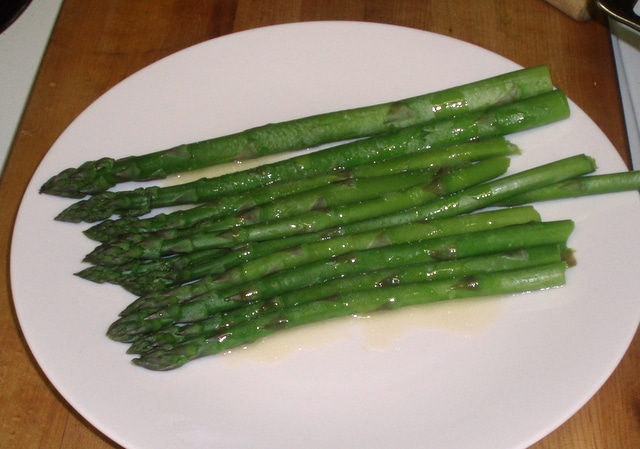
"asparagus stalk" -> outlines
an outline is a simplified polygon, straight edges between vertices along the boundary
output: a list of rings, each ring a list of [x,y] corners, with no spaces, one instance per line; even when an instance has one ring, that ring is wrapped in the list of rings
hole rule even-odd
[[[479,187],[477,191],[468,189],[461,194],[439,200],[418,210],[412,209],[402,213],[344,226],[339,232],[358,232],[416,221],[448,214],[452,211],[463,213],[472,209],[485,207],[491,205],[493,201],[500,201],[511,196],[545,184],[552,183],[564,177],[578,176],[595,168],[593,160],[585,156],[579,155],[512,175]],[[161,288],[170,288],[178,282],[185,282],[194,280],[208,273],[219,273],[254,257],[293,246],[303,240],[299,235],[288,244],[288,239],[274,241],[276,243],[264,242],[242,252],[231,252],[215,260],[209,260],[198,265],[177,272],[173,280],[169,280],[170,274],[163,280],[156,280],[156,285]],[[148,282],[132,284],[140,288],[137,293],[144,294],[151,292]],[[309,234],[310,239],[323,239],[322,235]],[[469,195],[472,200],[464,196]],[[462,202],[464,207],[460,208]]]
[[[636,190],[640,190],[640,171],[625,172],[577,177],[572,179],[529,191],[513,197],[500,201],[500,205],[508,206],[525,204],[533,202],[539,202],[596,195],[622,192]]]
[[[412,125],[450,117],[465,112],[484,109],[490,106],[540,94],[553,88],[547,67],[540,66],[517,71],[428,94],[393,102],[323,114],[259,127],[234,134],[184,145],[140,156],[133,156],[120,159],[106,158],[87,162],[78,167],[65,170],[48,180],[41,188],[42,192],[66,197],[77,198],[102,192],[119,183],[125,182],[163,178],[170,174],[191,170],[225,162],[237,161],[334,142],[384,133]]]
[[[455,169],[439,174],[423,185],[415,186],[401,191],[389,193],[367,201],[335,207],[326,211],[311,211],[307,213],[286,218],[222,231],[204,232],[174,239],[155,238],[140,236],[135,239],[120,240],[99,246],[86,256],[85,261],[96,264],[109,265],[119,265],[133,258],[157,258],[176,253],[186,253],[203,249],[233,247],[251,241],[266,240],[307,233],[311,233],[397,211],[434,200],[443,195],[460,190],[506,173],[510,160],[504,156],[479,162],[471,166]]]
[[[124,217],[117,219],[108,219],[94,225],[83,232],[86,237],[101,242],[111,241],[122,235],[134,233],[148,233],[171,229],[191,227],[203,220],[211,220],[227,216],[232,213],[237,213],[271,201],[276,198],[294,194],[339,181],[349,179],[352,174],[348,171],[335,171],[292,181],[277,182],[251,192],[235,195],[224,196],[202,205],[169,213],[162,213],[143,219],[136,217]]]
[[[142,334],[135,338],[127,352],[133,354],[141,354],[159,347],[167,348],[186,341],[191,338],[210,334],[220,329],[227,329],[239,324],[259,317],[263,314],[306,303],[329,296],[394,285],[464,277],[485,273],[495,272],[542,265],[563,260],[563,252],[558,245],[547,245],[457,260],[418,264],[389,268],[333,279],[294,291],[289,291],[262,301],[257,301],[227,312],[216,313],[204,320],[186,325],[172,325],[157,332]]]
[[[187,238],[198,233],[209,232],[225,229],[251,222],[256,222],[285,217],[306,210],[321,210],[354,201],[372,198],[382,193],[404,188],[433,178],[436,174],[435,170],[408,172],[391,175],[349,179],[343,182],[335,183],[295,195],[286,196],[275,202],[251,209],[244,213],[220,221],[201,220],[192,227],[184,229],[170,229],[157,232],[151,238],[164,240],[168,239]],[[176,273],[185,273],[191,265],[190,278],[180,277],[181,282],[192,281],[199,271],[193,270],[193,263],[201,260],[200,268],[218,265],[217,258],[224,250],[213,248],[196,251],[175,257],[161,258],[153,260],[133,261],[116,266],[94,265],[76,273],[79,277],[101,283],[107,282],[120,284],[129,291],[141,295],[157,289],[165,289],[177,282],[167,280],[167,273],[174,273],[173,278],[177,277]],[[128,240],[136,246],[147,235],[134,234]],[[119,240],[108,244],[121,246],[123,241]],[[195,257],[185,257],[193,253]]]
[[[161,291],[180,283],[197,279],[197,275],[198,271],[193,267],[207,266],[211,261],[227,255],[227,249],[211,249],[152,260],[136,260],[116,267],[100,265],[93,265],[75,273],[79,277],[97,283],[108,283],[120,285],[130,292],[137,295],[141,295],[155,291]],[[188,275],[183,279],[181,273]]]
[[[177,368],[194,359],[221,353],[256,341],[278,331],[323,320],[352,315],[367,315],[382,311],[452,299],[513,294],[557,287],[565,284],[566,265],[561,261],[540,267],[521,269],[432,282],[406,284],[390,287],[368,289],[364,291],[332,295],[322,299],[269,313],[249,322],[190,340],[169,350],[159,349],[148,352],[133,360],[136,365],[152,370],[168,370]]]
[[[577,155],[487,182],[463,189],[447,188],[444,192],[439,185],[434,194],[432,189],[412,189],[347,207],[337,208],[330,212],[312,213],[287,219],[238,228],[228,232],[216,233],[204,233],[177,240],[148,239],[135,244],[122,242],[118,245],[101,245],[87,256],[86,261],[99,264],[121,264],[128,258],[157,258],[168,254],[194,251],[206,248],[229,247],[251,241],[265,240],[292,235],[316,232],[338,226],[346,233],[363,231],[439,217],[448,217],[477,210],[494,204],[503,199],[537,188],[593,172],[596,167],[593,159],[585,155]],[[495,161],[491,159],[479,163],[467,169],[472,170]],[[468,170],[459,170],[466,175]]]
[[[431,169],[464,164],[499,156],[508,156],[520,153],[520,149],[502,137],[496,137],[453,145],[402,156],[372,164],[359,165],[349,170],[337,170],[327,173],[291,181],[275,182],[259,189],[219,198],[212,202],[185,210],[179,210],[168,214],[162,213],[149,218],[127,217],[106,220],[91,227],[84,232],[87,237],[102,242],[110,242],[120,235],[135,233],[148,233],[171,229],[188,228],[198,225],[204,221],[228,216],[233,212],[238,213],[263,204],[319,187],[353,178],[375,177],[415,170]]]
[[[174,255],[157,259],[134,259],[121,265],[93,265],[77,273],[80,277],[94,282],[103,283],[107,282],[120,285],[129,291],[139,296],[145,295],[170,289],[182,284],[197,280],[208,275],[218,274],[258,257],[288,248],[292,248],[302,244],[322,240],[329,237],[314,234],[305,234],[286,238],[245,244],[229,249],[214,248]],[[165,261],[175,261],[176,269],[163,269]],[[149,261],[156,264],[160,268],[154,272],[152,264],[147,271]],[[135,275],[140,272],[140,276]]]
[[[445,219],[399,226],[358,234],[340,236],[329,239],[311,239],[298,245],[284,246],[272,246],[248,259],[241,266],[237,264],[235,269],[213,271],[200,282],[190,283],[166,292],[159,292],[141,297],[123,311],[122,316],[144,308],[164,307],[186,301],[220,287],[221,279],[225,284],[236,283],[241,284],[284,269],[300,266],[323,259],[332,259],[345,254],[354,255],[354,251],[365,250],[447,236],[540,221],[540,216],[534,208],[529,206],[482,212]],[[382,264],[387,259],[395,260],[392,254],[384,253],[380,262],[370,255],[369,260]],[[280,242],[299,239],[289,238],[273,241]],[[373,269],[369,266],[364,269]]]
[[[545,125],[568,117],[570,111],[567,99],[563,92],[556,90],[515,102],[492,107],[483,111],[473,112],[451,118],[405,128],[395,132],[368,139],[364,139],[247,170],[212,178],[204,178],[190,183],[166,187],[155,186],[119,192],[107,192],[73,203],[55,218],[60,221],[79,222],[91,222],[103,220],[117,214],[123,216],[141,216],[156,208],[187,204],[203,203],[222,196],[258,188],[279,180],[301,178],[340,168],[349,169],[358,165],[391,158],[435,147],[455,144],[477,139],[501,136]]]
[[[503,206],[513,206],[536,202],[628,191],[640,189],[640,176],[638,171],[625,172],[600,175],[582,176],[541,188],[532,190],[497,202],[496,205]],[[247,248],[244,253],[230,252],[216,259],[171,270],[163,270],[164,277],[160,279],[156,277],[155,282],[159,289],[166,289],[183,282],[193,281],[209,273],[219,273],[243,262],[252,254],[258,255],[278,250],[281,246],[269,250],[270,242],[264,242]],[[151,282],[131,280],[131,287],[145,287],[138,290],[131,290],[140,295],[147,294],[154,290],[152,286],[147,288]],[[95,267],[97,271],[107,270],[107,267]],[[117,272],[112,277],[116,278],[122,278]],[[292,241],[291,247],[299,242]],[[94,271],[93,266],[87,271]],[[265,246],[264,252],[260,249]],[[277,243],[285,244],[285,241]]]
[[[333,237],[343,235],[338,228],[326,233],[304,234],[260,242],[253,242],[237,246],[226,251],[220,248],[206,249],[164,257],[157,259],[134,259],[121,265],[93,265],[75,274],[80,277],[98,283],[111,283],[119,285],[139,296],[152,294],[175,288],[182,284],[197,280],[205,276],[218,275],[227,270],[254,259],[273,253],[308,243],[320,241]]]
[[[538,202],[628,191],[640,189],[640,176],[638,171],[599,175],[583,176],[524,193],[498,202],[498,206],[512,206]],[[251,245],[247,245],[244,255],[238,252],[230,252],[215,259],[201,260],[201,263],[185,264],[171,268],[163,262],[159,262],[164,268],[155,273],[148,273],[148,279],[153,280],[159,289],[166,289],[181,283],[195,280],[209,273],[221,272],[246,260],[245,255],[256,253],[263,254]],[[139,272],[133,266],[141,262],[132,262],[132,266],[114,268],[98,266],[86,269],[86,278],[95,282],[112,282],[125,286],[138,295],[149,293],[154,290],[153,286],[147,288],[151,282],[133,277],[125,280],[120,271]],[[265,252],[270,252],[278,249],[265,249]],[[257,244],[258,248],[269,245]],[[139,290],[134,287],[144,287]],[[295,246],[295,242],[290,246]]]
[[[590,173],[596,170],[595,159],[582,154],[565,158],[477,185],[434,201],[395,213],[365,221],[344,225],[341,230],[346,233],[366,231],[404,223],[450,216],[471,212],[487,207],[493,206],[512,197],[531,190],[567,180]]]
[[[395,192],[404,190],[419,185],[423,186],[432,183],[438,175],[438,169],[426,169],[373,177],[349,178],[342,181],[329,184],[297,194],[282,197],[269,203],[262,204],[220,219],[208,219],[202,220],[188,228],[162,230],[152,234],[148,238],[159,238],[165,240],[170,240],[182,238],[189,238],[198,234],[227,231],[240,226],[269,222],[308,213],[324,213],[333,209],[343,208],[358,202],[376,199]],[[137,234],[128,237],[135,243],[140,242],[140,237],[147,239],[146,235]]]
[[[476,162],[499,156],[511,156],[520,154],[522,150],[503,136],[497,136],[455,144],[432,148],[428,151],[420,151],[368,164],[359,165],[349,169],[354,177],[380,176],[414,170],[462,165],[467,163]]]
[[[533,246],[552,244],[566,246],[567,239],[573,230],[573,222],[566,220],[554,222],[525,224],[424,240],[407,244],[393,245],[346,254],[339,258],[326,259],[271,274],[265,277],[246,272],[230,282],[226,279],[224,284],[186,302],[166,297],[172,304],[160,308],[152,305],[150,310],[136,305],[135,311],[122,316],[109,327],[108,336],[116,341],[131,341],[132,336],[158,330],[176,323],[189,323],[205,319],[214,313],[234,309],[250,302],[262,300],[281,293],[342,276],[391,266],[395,264],[405,265],[415,263],[460,259]]]

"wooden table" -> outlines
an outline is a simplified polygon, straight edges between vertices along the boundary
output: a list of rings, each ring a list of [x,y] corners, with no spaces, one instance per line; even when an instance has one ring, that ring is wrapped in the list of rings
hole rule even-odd
[[[0,182],[0,266],[0,448],[77,448],[90,449],[118,447],[83,420],[52,388],[38,368],[23,341],[14,315],[9,280],[9,250],[13,224],[23,191],[37,166],[52,144],[77,115],[108,89],[132,73],[163,57],[197,43],[223,35],[252,28],[288,22],[320,20],[350,20],[388,23],[428,30],[477,44],[525,66],[547,63],[556,82],[602,129],[628,164],[629,157],[613,57],[606,19],[596,14],[594,20],[581,23],[571,19],[543,1],[483,0],[109,0],[99,1],[65,0]],[[637,336],[620,365],[606,384],[574,417],[533,447],[537,449],[607,449],[640,447],[640,336]]]

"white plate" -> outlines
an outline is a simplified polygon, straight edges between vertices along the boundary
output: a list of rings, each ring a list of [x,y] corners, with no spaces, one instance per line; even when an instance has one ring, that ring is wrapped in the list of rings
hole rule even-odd
[[[302,115],[392,100],[463,83],[520,68],[506,59],[463,42],[417,30],[367,23],[320,22],[287,25],[253,30],[209,41],[168,57],[125,80],[89,107],[61,136],[37,170],[20,209],[13,240],[11,270],[15,306],[26,340],[41,368],[61,394],[86,419],[119,444],[132,449],[193,448],[265,449],[291,447],[347,449],[418,448],[524,448],[541,438],[576,412],[601,386],[622,357],[637,327],[640,310],[637,288],[640,247],[637,237],[640,209],[636,193],[539,205],[544,219],[573,218],[578,225],[570,243],[577,249],[578,266],[570,271],[567,287],[541,293],[470,303],[450,303],[428,309],[432,319],[416,311],[412,323],[402,330],[392,324],[393,316],[378,317],[372,330],[365,321],[350,320],[284,336],[244,354],[203,359],[171,372],[152,372],[130,365],[125,346],[108,340],[103,334],[118,312],[134,298],[114,286],[98,286],[71,275],[82,267],[80,260],[94,245],[80,234],[84,226],[53,222],[53,218],[69,201],[36,193],[50,175],[88,159],[141,153]],[[597,158],[601,173],[626,169],[610,143],[584,113],[572,103],[572,119],[512,137],[526,152],[514,160],[513,171],[584,151]]]

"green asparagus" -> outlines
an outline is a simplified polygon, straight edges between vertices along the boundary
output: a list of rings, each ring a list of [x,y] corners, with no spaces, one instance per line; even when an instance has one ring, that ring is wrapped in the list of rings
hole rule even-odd
[[[229,255],[227,249],[211,249],[152,260],[136,260],[116,267],[100,265],[92,265],[74,274],[79,277],[97,283],[108,283],[120,285],[133,294],[141,295],[155,291],[165,290],[171,286],[197,279],[200,273],[199,269],[204,269],[213,261]],[[211,273],[207,269],[206,273]]]
[[[316,176],[290,181],[276,182],[257,190],[241,194],[225,196],[199,206],[179,210],[168,213],[160,213],[148,218],[130,217],[123,217],[116,219],[108,219],[94,225],[83,232],[86,237],[101,242],[107,242],[113,240],[122,235],[134,233],[146,233],[162,231],[168,229],[175,229],[191,227],[203,220],[212,220],[224,217],[232,213],[238,213],[261,204],[265,204],[277,198],[302,192],[318,187],[351,178],[351,173],[347,171],[334,171]]]
[[[414,242],[453,235],[540,221],[540,216],[534,208],[529,206],[482,212],[420,223],[407,224],[359,234],[352,234],[326,239],[313,239],[297,245],[275,247],[270,244],[268,249],[257,253],[240,264],[225,270],[213,271],[199,282],[190,283],[177,288],[144,296],[135,301],[123,311],[123,315],[145,308],[173,305],[206,293],[213,289],[239,284],[285,269],[303,265],[323,259],[330,259],[356,251]],[[275,241],[298,240],[289,238]],[[394,257],[385,253],[384,258]],[[369,253],[371,260],[374,253]]]
[[[65,170],[48,180],[41,188],[41,192],[74,198],[80,198],[102,192],[119,183],[130,181],[164,178],[170,174],[191,170],[225,162],[237,161],[277,153],[316,146],[322,144],[384,133],[411,125],[447,118],[461,113],[484,109],[490,106],[537,95],[553,88],[548,68],[543,66],[520,70],[433,93],[388,103],[334,112],[253,128],[239,133],[179,146],[167,150],[119,159],[107,158],[87,162],[78,167]]]
[[[277,243],[277,247],[270,248],[271,242],[261,242],[256,245],[247,245],[244,251],[233,251],[213,259],[204,260],[199,263],[168,269],[160,270],[156,275],[150,274],[147,279],[134,278],[127,280],[120,274],[118,269],[99,266],[87,268],[88,279],[98,282],[114,282],[127,287],[131,291],[139,295],[143,295],[159,289],[168,289],[181,283],[195,280],[209,273],[218,273],[244,262],[253,254],[258,255],[278,250],[290,245],[283,241]],[[537,189],[499,201],[496,205],[503,206],[516,205],[591,195],[596,195],[640,189],[640,176],[638,171],[599,175],[583,176],[554,184],[544,188]],[[103,280],[101,275],[92,273],[102,273],[106,271],[112,275],[112,281]],[[310,235],[309,242],[323,237]],[[294,246],[301,241],[292,240],[290,246]],[[120,283],[115,279],[120,278]]]
[[[136,365],[152,370],[168,370],[177,368],[194,359],[221,353],[258,340],[280,330],[328,319],[352,315],[362,315],[449,299],[513,294],[557,287],[565,284],[566,263],[558,262],[539,267],[521,269],[432,282],[405,284],[383,288],[373,288],[361,291],[334,295],[318,300],[266,314],[247,323],[188,340],[187,342],[167,350],[161,348],[148,352],[133,360]]]
[[[436,169],[417,170],[394,174],[373,177],[351,178],[329,184],[296,194],[282,197],[269,203],[262,204],[219,219],[204,219],[187,228],[161,230],[151,234],[148,238],[159,238],[165,240],[171,240],[189,237],[198,234],[227,231],[236,227],[275,221],[308,213],[322,213],[339,208],[346,208],[357,203],[382,197],[386,195],[414,187],[427,185],[434,182],[440,174],[448,172],[448,167],[440,172]],[[140,241],[139,234],[129,237],[136,245]],[[117,244],[128,237],[127,236],[113,242]]]
[[[510,160],[505,157],[498,157],[439,174],[423,185],[414,186],[401,191],[389,193],[367,201],[335,207],[327,211],[313,211],[303,214],[248,226],[244,226],[222,231],[204,232],[175,239],[153,238],[142,236],[100,245],[85,257],[85,261],[96,264],[111,265],[118,265],[126,262],[133,258],[157,258],[176,253],[183,253],[218,247],[232,247],[251,241],[266,240],[306,233],[311,233],[397,211],[434,200],[443,195],[461,190],[501,175],[507,170]]]
[[[436,217],[447,217],[470,212],[494,205],[513,196],[538,188],[590,173],[596,170],[595,159],[585,155],[576,155],[499,178],[495,180],[480,184],[431,202],[395,213],[361,222],[346,225],[341,228],[345,233],[366,231],[404,223],[430,219]]]
[[[202,258],[196,263],[183,264],[164,259],[154,263],[160,267],[156,272],[149,269],[155,265],[146,260],[132,262],[122,267],[92,266],[79,273],[80,276],[96,282],[110,282],[115,283],[140,296],[156,291],[169,289],[185,282],[193,281],[208,274],[219,273],[238,265],[254,257],[273,252],[302,243],[322,239],[321,235],[310,234],[305,238],[286,239],[274,242],[259,242],[255,244],[248,244],[215,258],[210,257]],[[640,189],[640,177],[636,171],[601,175],[585,176],[551,185],[547,188],[538,189],[500,201],[496,204],[501,206],[514,205],[608,193]],[[121,274],[121,270],[132,275]],[[191,252],[181,256],[187,257]],[[203,250],[203,254],[211,250]],[[192,254],[200,254],[200,250]],[[142,267],[136,268],[139,263]]]
[[[220,233],[204,233],[177,240],[149,239],[133,243],[122,242],[118,245],[103,245],[98,247],[87,256],[87,262],[103,264],[121,264],[129,258],[157,258],[168,254],[194,251],[206,248],[229,247],[250,241],[265,240],[292,235],[316,232],[338,226],[345,232],[358,232],[437,217],[445,217],[474,211],[491,205],[505,198],[539,187],[593,172],[595,168],[595,160],[584,155],[577,155],[537,167],[464,189],[448,189],[444,192],[440,182],[434,194],[432,189],[410,189],[356,205],[325,212],[305,214],[301,216],[238,228]],[[472,170],[495,160],[479,162],[467,170]],[[453,191],[458,193],[442,196]],[[459,170],[460,174],[468,171]]]
[[[542,201],[640,189],[640,172],[593,175],[596,161],[583,154],[506,176],[510,156],[520,152],[505,136],[565,119],[571,111],[565,94],[552,86],[547,68],[541,66],[409,99],[282,122],[140,156],[90,161],[52,177],[40,189],[44,193],[80,199],[55,217],[61,222],[100,222],[83,233],[101,244],[84,259],[94,265],[76,274],[91,281],[115,283],[138,295],[106,332],[111,340],[132,343],[128,352],[140,356],[133,363],[152,370],[175,369],[194,359],[224,352],[255,341],[278,330],[350,314],[362,314],[449,299],[524,292],[564,285],[566,268],[574,263],[567,245],[575,224],[570,220],[543,222],[533,207],[520,205]],[[127,191],[107,191],[121,182],[161,179],[172,174],[217,164],[313,147],[317,151],[283,155],[283,160],[249,169],[178,185],[142,187]],[[141,217],[158,209],[183,205],[191,208]]]
[[[474,162],[498,156],[507,156],[519,154],[521,150],[502,136],[443,147],[390,159],[373,164],[358,165],[349,170],[336,170],[318,175],[291,181],[274,182],[262,188],[234,195],[225,196],[203,205],[184,210],[158,214],[149,218],[127,217],[105,220],[84,231],[87,237],[102,242],[108,242],[123,234],[157,232],[166,230],[192,227],[205,220],[211,220],[246,210],[252,207],[328,184],[352,178],[387,175],[407,171],[442,167]]]
[[[210,334],[220,329],[227,329],[240,323],[257,318],[263,314],[309,302],[325,297],[392,285],[465,277],[485,273],[495,272],[542,265],[563,260],[564,252],[558,245],[548,245],[515,250],[483,256],[447,261],[419,264],[414,264],[392,268],[387,267],[383,269],[329,280],[311,286],[288,292],[226,312],[215,313],[206,319],[186,325],[175,324],[156,332],[137,335],[127,352],[133,354],[141,354],[159,347],[167,348],[186,341],[191,338]]]
[[[636,190],[640,190],[640,171],[625,172],[577,177],[569,180],[557,183],[541,188],[532,190],[510,198],[500,201],[499,205],[507,206],[512,205],[518,205],[530,203],[588,196]]]
[[[134,335],[158,330],[176,323],[189,323],[205,319],[213,313],[234,309],[250,302],[266,299],[275,295],[344,275],[392,266],[396,264],[404,265],[414,263],[453,260],[534,246],[555,244],[565,246],[574,226],[570,220],[563,221],[517,225],[463,234],[435,238],[406,244],[394,245],[345,254],[339,258],[326,259],[277,272],[266,276],[262,272],[258,276],[246,271],[238,273],[238,278],[226,279],[209,293],[197,296],[191,300],[162,307],[142,308],[121,317],[111,325],[108,331],[109,338],[119,341],[129,341]]]
[[[107,192],[73,203],[55,218],[60,221],[79,222],[92,222],[107,219],[114,215],[129,216],[139,216],[149,213],[152,209],[183,204],[195,204],[211,201],[222,196],[258,188],[279,180],[300,178],[338,169],[349,169],[356,166],[440,146],[450,145],[477,139],[507,135],[558,121],[568,117],[570,110],[567,98],[559,89],[550,92],[515,102],[492,107],[483,111],[468,113],[448,119],[402,129],[393,133],[352,142],[243,171],[169,187],[142,187],[127,191]]]

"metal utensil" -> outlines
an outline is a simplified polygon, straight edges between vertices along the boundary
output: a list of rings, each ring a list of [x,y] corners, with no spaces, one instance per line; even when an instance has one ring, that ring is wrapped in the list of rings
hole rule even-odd
[[[596,0],[597,6],[612,18],[640,32],[640,5],[637,0]]]

